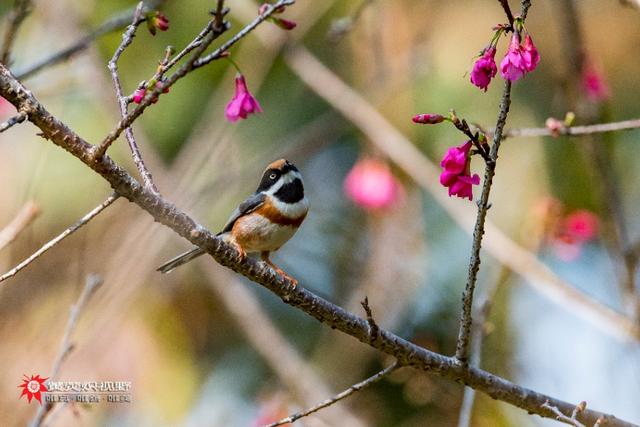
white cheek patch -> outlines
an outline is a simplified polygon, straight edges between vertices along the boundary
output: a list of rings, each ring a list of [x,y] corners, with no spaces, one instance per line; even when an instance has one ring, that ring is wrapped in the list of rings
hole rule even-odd
[[[306,197],[295,203],[286,203],[282,202],[275,197],[271,197],[269,200],[272,205],[283,215],[289,218],[296,219],[307,213],[309,206],[308,201]]]

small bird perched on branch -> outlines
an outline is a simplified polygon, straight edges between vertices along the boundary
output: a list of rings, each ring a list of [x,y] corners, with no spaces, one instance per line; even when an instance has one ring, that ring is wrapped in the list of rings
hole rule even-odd
[[[269,257],[270,253],[277,250],[293,236],[307,215],[309,205],[304,193],[302,177],[297,168],[287,160],[281,159],[268,165],[263,174],[256,192],[250,196],[238,206],[232,214],[221,232],[217,234],[239,251],[242,260],[249,253],[260,252],[263,260],[278,273],[283,275],[295,284],[296,280],[292,278],[270,261]],[[188,262],[205,253],[203,249],[197,247],[172,259],[161,266],[157,270],[163,273],[168,273],[177,267]]]

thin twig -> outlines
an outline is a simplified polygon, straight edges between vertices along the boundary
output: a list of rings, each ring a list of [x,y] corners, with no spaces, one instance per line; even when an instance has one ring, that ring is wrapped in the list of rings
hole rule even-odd
[[[640,128],[640,119],[622,121],[581,126],[562,127],[556,131],[545,127],[541,128],[524,128],[510,129],[505,132],[503,138],[528,137],[553,136],[559,135],[568,136],[572,136],[585,135],[636,129]]]
[[[76,303],[71,307],[69,316],[58,352],[53,364],[49,378],[51,381],[55,380],[63,363],[72,351],[74,347],[71,341],[71,337],[76,327],[79,317],[90,298],[101,285],[104,282],[100,276],[93,274],[89,274],[86,280],[85,285]],[[31,427],[39,427],[54,406],[53,402],[45,402],[45,404],[40,406],[31,424]]]
[[[115,90],[120,110],[121,116],[125,117],[127,113],[127,98],[123,93],[117,67],[117,63],[124,50],[131,44],[136,32],[137,28],[144,19],[142,15],[143,3],[141,0],[136,8],[132,21],[123,35],[121,44],[117,48],[108,64]],[[125,135],[135,164],[141,176],[145,186],[154,192],[158,192],[152,177],[143,160],[133,132],[133,128],[129,127],[125,131]]]
[[[105,21],[104,23],[71,45],[44,58],[35,63],[28,66],[23,70],[16,73],[16,77],[22,81],[53,65],[69,60],[75,55],[88,48],[93,41],[101,36],[126,27],[131,21],[133,17],[135,9],[119,13]],[[155,9],[161,5],[166,0],[150,0],[145,2],[144,12]]]
[[[9,224],[0,231],[0,250],[12,242],[40,213],[40,207],[33,201],[28,201],[20,210]]]
[[[0,278],[0,282],[2,282],[9,278],[14,276],[23,269],[50,249],[57,245],[61,241],[82,227],[115,201],[119,197],[115,194],[111,194],[106,200],[84,216],[77,222],[68,228],[59,235],[52,239],[31,255],[15,267],[4,274]]]
[[[273,14],[277,10],[282,7],[294,4],[296,0],[281,0],[274,4],[273,4],[260,15],[224,44],[213,52],[197,60],[193,65],[194,69],[205,65],[212,61],[220,58],[223,53],[224,53],[241,39],[256,28],[260,24]]]
[[[573,409],[571,416],[567,416],[562,413],[557,407],[553,406],[547,401],[541,405],[541,409],[542,408],[552,412],[555,416],[558,421],[578,427],[586,427],[583,423],[577,420],[577,416],[584,412],[586,408],[586,402],[582,401]],[[598,426],[603,423],[604,418],[598,418],[595,423],[594,427]]]
[[[322,402],[308,409],[289,416],[278,421],[270,424],[264,427],[275,427],[294,422],[315,412],[332,405],[377,382],[400,367],[399,363],[396,361],[391,365],[363,381],[353,385],[347,389],[333,397]]]
[[[513,27],[514,19],[514,17],[508,2],[508,0],[499,0],[500,3],[503,8],[508,20],[511,27]]]
[[[502,135],[510,107],[511,81],[505,80],[501,102],[490,154],[490,161],[486,162],[483,186],[481,196],[478,205],[478,211],[472,239],[472,246],[469,264],[467,281],[462,296],[462,308],[459,331],[457,341],[455,357],[462,365],[467,365],[469,353],[469,337],[471,332],[473,295],[481,260],[480,251],[482,244],[482,239],[485,232],[485,221],[489,206],[489,197],[495,172]],[[521,16],[525,17],[530,4],[526,0],[522,0]],[[508,10],[508,2],[504,1],[503,6],[507,5],[505,11]]]
[[[29,14],[31,10],[31,0],[15,0],[15,4],[12,11],[9,14],[7,26],[5,32],[1,51],[0,52],[0,62],[8,66],[10,65],[11,57],[11,50],[18,30],[24,20]]]
[[[373,342],[378,338],[379,332],[379,328],[373,317],[372,311],[369,305],[368,301],[368,297],[364,297],[366,298],[360,303],[365,311],[367,321],[369,328],[369,332],[370,338]]]
[[[482,299],[477,305],[475,315],[476,321],[473,326],[472,331],[472,336],[470,362],[470,366],[477,368],[480,367],[484,338],[489,334],[487,326],[493,303],[494,298],[500,287],[506,283],[510,276],[511,271],[507,266],[502,266],[499,275],[486,290]],[[475,390],[469,387],[465,387],[458,423],[458,427],[471,427],[472,413],[476,394]]]
[[[15,125],[19,123],[22,123],[27,117],[27,113],[25,112],[19,112],[18,114],[10,118],[4,122],[0,123],[0,133],[5,131]]]

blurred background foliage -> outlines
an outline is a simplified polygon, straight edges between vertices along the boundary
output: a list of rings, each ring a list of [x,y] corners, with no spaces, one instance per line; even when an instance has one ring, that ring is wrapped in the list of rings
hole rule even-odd
[[[454,223],[436,201],[391,164],[391,169],[403,187],[402,198],[384,210],[362,210],[343,195],[343,180],[360,155],[378,155],[360,131],[304,85],[279,54],[283,41],[301,42],[328,67],[361,94],[435,163],[449,147],[465,141],[453,127],[412,125],[413,113],[456,111],[471,122],[493,127],[501,94],[499,78],[485,94],[467,82],[473,58],[489,41],[492,27],[505,19],[497,1],[376,0],[365,6],[352,29],[336,42],[327,37],[336,20],[354,15],[362,2],[300,0],[285,13],[300,26],[289,34],[268,23],[257,30],[269,44],[252,34],[231,51],[265,112],[233,125],[224,120],[224,107],[233,94],[234,69],[225,61],[217,61],[180,81],[136,122],[135,132],[161,193],[214,230],[220,229],[230,211],[254,189],[264,165],[279,157],[287,157],[301,168],[312,209],[300,231],[273,260],[315,293],[361,314],[359,301],[367,294],[379,324],[434,351],[453,354],[470,246],[469,236]],[[24,374],[48,375],[62,336],[69,308],[77,298],[88,273],[96,272],[106,280],[83,314],[74,341],[77,345],[58,375],[61,380],[124,380],[133,382],[132,404],[73,405],[58,412],[50,425],[135,425],[252,426],[315,402],[318,382],[330,392],[338,391],[391,363],[378,353],[285,305],[271,294],[203,258],[164,277],[154,268],[189,245],[122,199],[91,223],[0,287],[0,367],[0,419],[3,425],[23,425],[36,413],[15,388]],[[608,203],[584,139],[509,139],[502,148],[489,217],[516,241],[536,251],[557,274],[608,305],[624,312],[624,297],[617,286],[616,255],[608,243]],[[622,342],[603,333],[543,297],[484,253],[478,293],[500,280],[483,351],[482,367],[530,388],[640,422],[640,354],[637,343]],[[8,223],[27,200],[35,200],[42,210],[41,217],[0,254],[2,271],[13,266],[109,196],[109,186],[68,154],[37,137],[32,124],[22,124],[0,135],[0,225]],[[406,369],[299,425],[450,426],[457,423],[463,387],[438,377]],[[50,111],[91,142],[99,142],[119,118],[106,64],[121,39],[120,31],[101,38],[84,53],[25,81]],[[592,115],[577,110],[579,123],[639,117],[640,65],[632,48],[640,45],[639,12],[613,1],[582,0],[576,3],[587,52],[610,86],[611,98]],[[526,24],[543,57],[537,70],[515,85],[508,127],[542,126],[548,116],[563,118],[570,104],[563,96],[563,88],[580,78],[572,70],[558,1],[535,1]],[[133,7],[136,2],[123,0],[38,0],[20,31],[11,68],[16,71],[68,45],[118,11]],[[168,44],[181,48],[205,25],[213,0],[167,0],[162,10],[170,19],[170,30],[152,37],[142,27],[119,63],[126,94],[152,75]],[[582,208],[594,212],[604,223],[600,236],[567,261],[539,234],[540,207],[555,198],[568,213]],[[607,136],[607,170],[615,177],[630,241],[640,239],[637,145],[638,130]],[[552,425],[480,394],[474,408],[473,426]],[[257,2],[228,1],[233,28],[222,39],[226,39],[257,13]],[[130,170],[135,172],[126,143],[120,139],[108,153]],[[312,381],[285,357],[291,350],[312,374]],[[256,342],[277,332],[286,344]],[[289,369],[301,384],[297,391],[285,377]],[[15,110],[4,105],[0,119],[7,119]],[[7,14],[11,1],[1,2],[0,13]],[[482,163],[474,158],[473,168],[479,172]],[[502,40],[497,55],[507,47]]]

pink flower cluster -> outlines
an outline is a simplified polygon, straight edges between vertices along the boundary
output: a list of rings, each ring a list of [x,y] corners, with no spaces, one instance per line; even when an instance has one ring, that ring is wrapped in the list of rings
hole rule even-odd
[[[356,162],[348,174],[344,182],[344,191],[347,197],[352,200],[355,204],[365,209],[372,210],[377,210],[387,208],[396,203],[401,197],[403,193],[401,185],[391,172],[387,164],[374,158],[365,158]]]
[[[470,175],[470,150],[473,142],[469,141],[462,145],[457,147],[450,147],[440,163],[443,170],[440,176],[440,182],[443,186],[448,187],[449,196],[455,196],[472,200],[473,196],[472,185],[477,185],[481,182],[478,174]]]
[[[534,71],[540,60],[540,55],[529,34],[526,35],[524,44],[520,43],[520,34],[514,33],[512,37],[507,51],[500,64],[500,72],[503,78],[513,82],[518,80],[528,73]],[[472,70],[470,74],[470,80],[472,84],[486,91],[492,79],[497,73],[497,67],[494,59],[496,51],[495,47],[492,43],[475,62]]]
[[[236,88],[235,95],[225,108],[225,117],[231,122],[235,122],[241,119],[246,119],[249,114],[257,113],[263,111],[258,102],[248,90],[244,76],[242,74],[238,73],[235,80]]]

